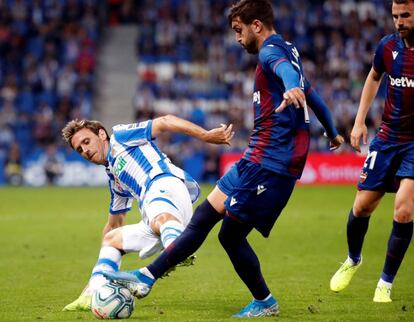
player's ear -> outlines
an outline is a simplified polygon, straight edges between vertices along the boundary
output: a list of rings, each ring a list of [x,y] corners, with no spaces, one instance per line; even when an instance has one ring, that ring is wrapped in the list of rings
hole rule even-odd
[[[106,133],[105,130],[101,129],[99,129],[98,133],[98,137],[102,140],[107,140],[108,138]]]
[[[260,20],[256,19],[251,23],[251,26],[254,32],[259,33],[261,32],[263,28],[263,24]]]

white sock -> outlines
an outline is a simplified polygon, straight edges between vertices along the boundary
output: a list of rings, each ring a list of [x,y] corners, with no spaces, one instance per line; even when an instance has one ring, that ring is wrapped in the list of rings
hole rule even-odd
[[[392,283],[391,283],[384,281],[381,277],[378,282],[377,286],[386,286],[388,288],[392,288]]]
[[[266,298],[262,300],[257,300],[256,298],[256,300],[261,302],[265,302],[271,298],[272,298],[272,294],[270,293]]]
[[[181,234],[185,228],[183,224],[175,220],[170,220],[161,225],[160,229],[160,233],[161,241],[165,250],[177,237],[181,235]]]
[[[144,268],[139,269],[140,273],[142,273],[142,274],[155,280],[155,278],[152,274],[148,269],[147,267],[142,267]]]
[[[355,262],[348,256],[347,260],[348,262],[349,263],[354,266],[358,264],[361,260],[359,262]]]
[[[113,247],[109,246],[103,246],[100,251],[98,260],[93,268],[91,277],[89,281],[88,291],[92,292],[107,282],[107,279],[102,275],[102,271],[118,271],[120,266],[122,257],[121,252],[117,249]]]

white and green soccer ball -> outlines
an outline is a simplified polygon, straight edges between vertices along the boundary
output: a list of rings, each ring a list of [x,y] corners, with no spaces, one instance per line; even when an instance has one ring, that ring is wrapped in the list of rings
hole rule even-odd
[[[134,309],[134,297],[128,289],[124,286],[112,282],[108,282],[102,286],[93,293],[91,306],[91,310],[94,315],[99,319],[124,319],[130,317]]]

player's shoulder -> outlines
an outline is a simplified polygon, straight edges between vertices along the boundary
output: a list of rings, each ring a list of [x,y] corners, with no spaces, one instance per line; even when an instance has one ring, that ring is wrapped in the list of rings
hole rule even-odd
[[[117,125],[112,128],[113,132],[113,137],[119,142],[125,143],[129,145],[140,145],[146,142],[151,140],[151,134],[152,120],[147,120],[149,121],[144,121],[139,123],[127,124],[121,124]]]
[[[398,33],[392,33],[394,34],[389,34],[384,36],[379,42],[379,46],[386,47],[384,46],[390,45],[394,46],[395,44],[400,42],[401,40],[401,39]]]
[[[288,47],[290,44],[286,42],[285,41],[281,36],[277,35],[272,35],[272,36],[265,40],[259,51],[259,60],[263,61],[267,58],[272,55],[286,56],[288,51]]]
[[[112,128],[113,132],[114,133],[123,132],[134,131],[134,130],[146,128],[149,125],[150,121],[150,120],[141,122],[137,123],[125,124],[120,124],[116,125]]]

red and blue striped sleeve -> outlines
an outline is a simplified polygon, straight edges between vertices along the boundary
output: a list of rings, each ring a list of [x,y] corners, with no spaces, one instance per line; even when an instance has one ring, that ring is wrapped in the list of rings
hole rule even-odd
[[[377,73],[382,74],[385,72],[386,68],[384,61],[384,49],[385,45],[388,41],[389,36],[385,36],[379,43],[375,51],[372,66]]]
[[[330,139],[334,139],[338,134],[336,127],[335,127],[331,112],[330,112],[329,108],[325,102],[319,95],[312,87],[309,82],[305,78],[305,92],[307,104],[311,107],[319,121],[323,126],[325,130],[327,135]]]
[[[260,50],[259,56],[259,60],[262,65],[266,69],[273,72],[276,75],[282,80],[286,91],[296,87],[300,87],[300,76],[291,63],[288,56],[285,53],[283,49],[279,47],[272,44],[267,45],[267,46]]]

